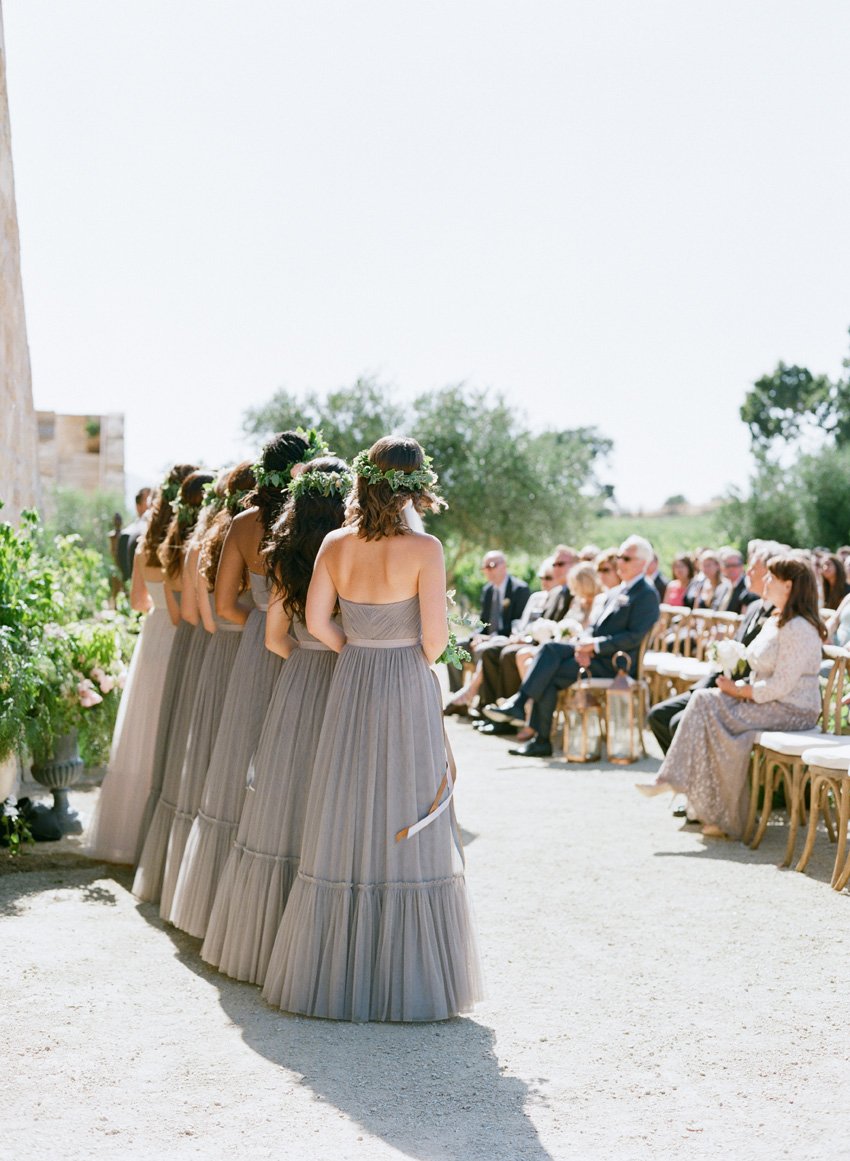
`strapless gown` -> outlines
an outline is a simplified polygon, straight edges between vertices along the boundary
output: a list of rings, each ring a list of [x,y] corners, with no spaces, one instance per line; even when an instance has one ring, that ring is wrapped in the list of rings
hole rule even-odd
[[[347,640],[335,668],[311,780],[299,869],[271,955],[263,995],[273,1004],[293,1013],[355,1021],[427,1021],[444,1019],[469,1009],[481,996],[481,980],[474,926],[464,875],[462,849],[453,810],[446,810],[414,836],[396,842],[396,833],[426,816],[439,788],[447,766],[440,697],[422,648],[418,598],[378,605],[339,600]]]
[[[273,944],[298,867],[304,820],[312,770],[337,655],[312,637],[301,622],[294,622],[291,632],[300,644],[286,662],[273,694],[254,759],[252,789],[246,796],[236,838],[220,880],[201,955],[207,961],[235,979],[263,984]]]
[[[199,809],[206,775],[221,723],[228,683],[242,639],[243,627],[215,615],[216,629],[205,655],[196,692],[177,791],[177,800],[168,838],[160,901],[160,916],[171,922],[177,881],[190,830]],[[248,609],[253,608],[252,598],[246,593],[240,599]]]
[[[175,675],[176,692],[168,720],[163,721],[162,715],[158,726],[156,748],[161,757],[161,787],[143,843],[132,888],[133,894],[143,901],[156,902],[160,899],[168,840],[177,804],[177,799],[192,711],[205,655],[213,636],[202,625],[188,626],[188,642],[184,659]],[[172,677],[168,674],[167,685]]]
[[[225,694],[220,725],[204,783],[199,810],[192,824],[178,876],[171,913],[171,923],[199,939],[205,936],[217,886],[235,838],[244,801],[249,772],[275,685],[280,675],[283,659],[265,648],[266,613],[270,596],[265,576],[251,573],[250,580],[254,607],[246,621]]]
[[[163,582],[152,582],[147,584],[153,603],[153,610],[145,616],[130,666],[118,713],[112,741],[108,766],[87,838],[86,852],[90,857],[116,863],[134,864],[138,851],[139,839],[152,782],[155,751],[155,733],[150,724],[158,719],[170,654],[175,637],[175,629],[167,608]]]

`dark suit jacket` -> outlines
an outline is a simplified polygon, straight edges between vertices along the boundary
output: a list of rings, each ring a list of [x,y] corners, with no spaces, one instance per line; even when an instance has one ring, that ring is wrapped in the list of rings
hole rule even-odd
[[[602,668],[613,672],[613,656],[621,650],[630,656],[630,674],[635,677],[641,643],[659,617],[659,597],[653,584],[642,577],[626,592],[619,591],[609,599],[595,623],[590,626],[588,632],[596,641],[596,661],[603,663]]]
[[[541,613],[541,619],[560,621],[565,615],[572,599],[572,595],[566,585],[558,588],[553,588],[548,594]]]
[[[663,602],[669,580],[658,571],[652,579],[652,581],[659,595],[659,600]]]
[[[737,614],[742,612],[743,608],[759,598],[747,587],[745,578],[743,575],[731,590],[731,596],[728,595],[731,587],[729,581],[724,581],[719,585],[711,604],[712,609],[717,610],[722,608],[726,611]]]
[[[481,632],[510,636],[512,622],[520,618],[530,595],[529,585],[509,574],[506,581],[505,593],[502,603],[498,623],[492,624],[490,620],[492,583],[486,584],[482,592],[480,618],[485,627]]]

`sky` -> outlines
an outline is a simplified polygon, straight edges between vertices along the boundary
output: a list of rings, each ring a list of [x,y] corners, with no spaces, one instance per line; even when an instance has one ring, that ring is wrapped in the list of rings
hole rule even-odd
[[[460,381],[506,397],[535,429],[596,426],[615,443],[603,472],[623,508],[653,509],[674,493],[701,503],[749,480],[749,439],[738,413],[748,387],[781,359],[837,376],[848,349],[850,258],[850,5],[844,0],[754,0],[705,4],[675,0],[98,0],[2,0],[26,309],[36,407],[66,412],[126,414],[126,468],[132,480],[156,478],[171,461],[231,462],[254,450],[241,431],[244,411],[279,390],[323,392],[375,374],[400,401]]]

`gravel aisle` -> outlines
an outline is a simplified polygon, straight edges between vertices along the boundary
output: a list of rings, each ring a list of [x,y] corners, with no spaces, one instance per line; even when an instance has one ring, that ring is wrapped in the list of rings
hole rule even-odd
[[[349,1026],[292,1018],[267,1008],[256,989],[224,979],[198,960],[198,942],[162,925],[153,907],[138,905],[129,892],[130,874],[77,860],[36,872],[0,874],[0,919],[5,1141],[15,1150],[55,1159],[252,1158],[381,1161],[385,1158],[510,1161],[706,1158],[820,1158],[850,1155],[850,1109],[843,1097],[850,1053],[842,991],[850,900],[828,889],[832,853],[823,839],[810,876],[776,870],[784,842],[781,827],[771,828],[760,852],[703,839],[671,818],[667,800],[643,800],[632,788],[658,765],[597,770],[509,758],[503,739],[481,739],[451,722],[461,776],[458,796],[489,997],[472,1018],[425,1026]],[[95,791],[76,794],[77,808],[90,814]]]

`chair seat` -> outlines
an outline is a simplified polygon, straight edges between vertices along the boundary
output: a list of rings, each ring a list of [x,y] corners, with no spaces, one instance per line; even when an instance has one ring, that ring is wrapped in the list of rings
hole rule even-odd
[[[824,748],[812,748],[804,751],[802,757],[804,762],[811,767],[820,767],[845,773],[850,772],[850,744],[845,744]]]
[[[848,736],[823,733],[816,729],[808,731],[793,732],[779,731],[765,731],[757,736],[756,743],[762,747],[789,757],[800,757],[806,750],[813,749],[828,748],[838,745],[843,746],[848,744]]]

